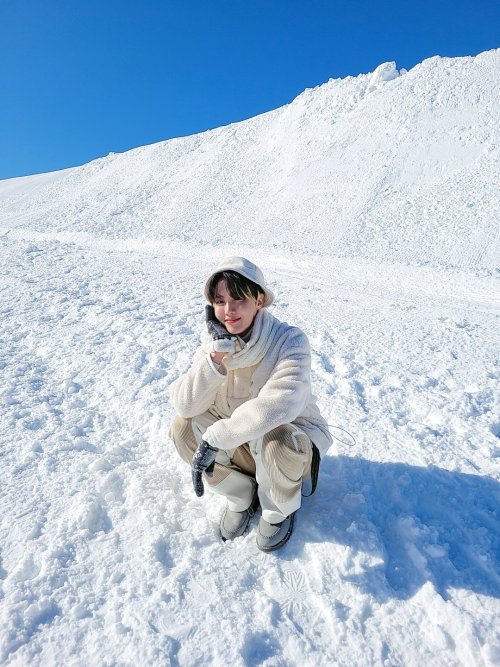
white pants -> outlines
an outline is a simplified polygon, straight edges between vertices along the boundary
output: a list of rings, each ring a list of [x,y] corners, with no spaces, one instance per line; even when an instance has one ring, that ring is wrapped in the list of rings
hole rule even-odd
[[[263,518],[270,523],[278,523],[300,507],[302,480],[310,474],[312,451],[312,444],[308,436],[299,428],[291,424],[283,424],[260,438],[230,450],[219,450],[215,462],[214,476],[210,479],[204,474],[204,481],[213,491],[226,497],[230,511],[243,511],[251,505],[256,491],[261,505]],[[217,420],[211,413],[206,412],[191,419],[176,417],[171,427],[170,435],[181,458],[189,463],[207,428]]]

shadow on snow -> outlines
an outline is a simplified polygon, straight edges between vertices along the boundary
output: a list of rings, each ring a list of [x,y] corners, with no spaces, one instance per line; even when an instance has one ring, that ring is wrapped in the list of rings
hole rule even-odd
[[[348,546],[353,552],[353,558],[359,551],[370,555],[375,564],[367,566],[363,573],[346,576],[345,580],[352,581],[378,598],[410,598],[427,581],[432,582],[439,593],[446,599],[448,588],[461,588],[485,595],[500,598],[500,484],[491,478],[448,471],[434,467],[423,468],[400,463],[380,463],[359,458],[339,457],[324,457],[321,467],[318,488],[314,497],[305,501],[298,515],[298,529],[282,556],[297,556],[296,549],[302,550],[304,543],[318,541],[330,541]]]

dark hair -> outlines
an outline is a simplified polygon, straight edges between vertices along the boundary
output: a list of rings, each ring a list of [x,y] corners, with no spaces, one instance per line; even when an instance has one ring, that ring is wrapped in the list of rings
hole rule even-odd
[[[261,287],[254,282],[234,271],[224,271],[215,274],[210,281],[208,288],[208,293],[212,304],[215,300],[216,287],[221,280],[226,281],[227,289],[233,299],[241,299],[252,298],[256,300],[264,293]]]

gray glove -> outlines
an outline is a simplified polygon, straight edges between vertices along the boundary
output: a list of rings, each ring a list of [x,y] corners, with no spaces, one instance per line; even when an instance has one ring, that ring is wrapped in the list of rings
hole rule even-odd
[[[205,309],[206,321],[207,328],[209,335],[213,338],[212,351],[215,352],[221,352],[234,353],[236,337],[231,335],[227,330],[216,318],[213,306],[207,305]]]
[[[204,487],[202,479],[202,473],[205,472],[208,477],[213,477],[215,461],[218,449],[211,447],[207,442],[202,441],[198,447],[194,455],[191,463],[192,471],[192,480],[194,489],[197,496],[200,497],[204,495]]]

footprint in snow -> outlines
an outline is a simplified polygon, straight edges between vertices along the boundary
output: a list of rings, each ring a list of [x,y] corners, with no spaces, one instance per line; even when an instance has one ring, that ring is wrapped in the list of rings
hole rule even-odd
[[[174,562],[171,556],[169,546],[167,541],[163,539],[158,539],[153,546],[154,554],[156,559],[162,566],[166,570],[171,570],[174,566]]]
[[[495,437],[500,439],[500,422],[496,422],[491,425],[490,430],[491,432]]]

